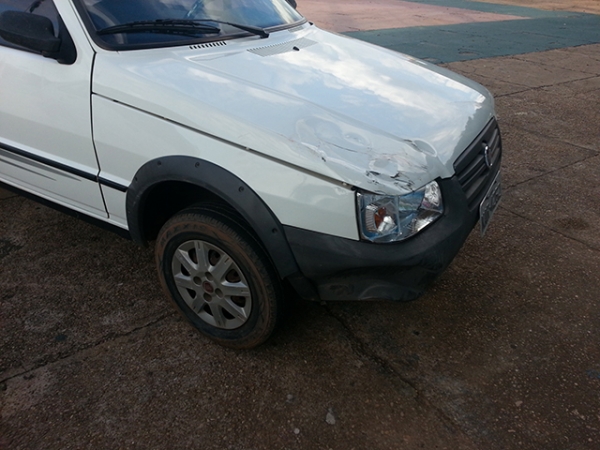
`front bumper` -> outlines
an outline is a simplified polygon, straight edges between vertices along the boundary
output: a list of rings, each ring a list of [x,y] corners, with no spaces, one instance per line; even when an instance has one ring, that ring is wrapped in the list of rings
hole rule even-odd
[[[444,215],[416,236],[397,243],[375,243],[351,240],[287,226],[283,227],[297,262],[304,276],[314,284],[321,300],[362,300],[383,299],[397,301],[408,301],[417,298],[433,280],[447,268],[462,246],[479,218],[479,205],[500,168],[501,150],[500,134],[494,119],[461,156],[455,165],[456,175],[450,179],[438,180],[444,200]],[[492,154],[491,164],[486,164],[485,159]],[[492,145],[494,152],[488,152]]]

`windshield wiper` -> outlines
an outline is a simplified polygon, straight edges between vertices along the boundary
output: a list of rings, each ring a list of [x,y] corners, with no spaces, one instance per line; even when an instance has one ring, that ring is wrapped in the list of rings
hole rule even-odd
[[[220,33],[221,29],[219,27],[197,23],[195,21],[176,19],[158,19],[149,21],[140,21],[130,22],[113,26],[107,27],[97,31],[97,35],[105,35],[123,33],[147,32],[181,34],[194,35],[200,33]]]
[[[213,19],[159,19],[148,21],[138,21],[121,24],[101,29],[96,34],[103,35],[123,33],[148,32],[184,34],[211,33],[221,33],[220,27],[210,25],[205,23],[210,22],[229,25],[260,36],[262,39],[270,36],[263,28]]]
[[[216,19],[190,19],[191,22],[200,23],[210,22],[229,25],[254,34],[260,36],[261,38],[265,38],[269,37],[269,33],[263,28],[255,26],[235,23]]]

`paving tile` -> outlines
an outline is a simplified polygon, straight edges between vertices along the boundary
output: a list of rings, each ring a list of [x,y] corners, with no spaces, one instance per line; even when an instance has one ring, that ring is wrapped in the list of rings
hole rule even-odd
[[[506,83],[518,86],[525,86],[531,88],[544,86],[571,81],[578,80],[590,77],[589,73],[585,73],[575,66],[571,69],[541,65],[529,60],[512,57],[507,58],[500,58],[472,61],[468,63],[469,75],[476,75],[495,80],[500,80]],[[460,63],[455,63],[449,67],[461,67]]]
[[[567,10],[563,11],[557,10],[543,9],[534,5],[528,0],[503,0],[499,1],[489,0],[480,1],[468,0],[411,0],[420,3],[424,3],[432,5],[450,6],[454,7],[486,12],[491,12],[514,15],[519,15],[524,17],[537,18],[569,17],[575,15],[577,12]],[[594,0],[574,0],[575,2],[584,1],[596,1]],[[562,2],[565,0],[557,0],[556,1]]]
[[[558,49],[540,53],[532,53],[523,55],[515,56],[516,59],[533,63],[539,66],[572,70],[583,73],[600,75],[600,50],[597,50],[595,54],[586,54],[582,52],[576,52],[570,49]],[[556,81],[561,82],[559,77]]]
[[[506,189],[538,177],[544,176],[550,172],[564,168],[577,162],[584,161],[598,154],[597,151],[577,147],[555,140],[510,127],[504,127],[500,119],[504,152],[502,164],[503,168],[503,184]]]
[[[543,137],[552,138],[577,146],[597,151],[600,150],[600,109],[598,108],[597,91],[593,91],[589,94],[573,96],[570,90],[570,83],[565,83],[546,89],[534,89],[515,95],[510,95],[496,99],[496,106],[505,128],[514,127],[525,130]]]
[[[593,44],[591,45],[579,46],[573,47],[572,51],[582,55],[587,55],[593,57],[597,59],[599,54],[600,54],[600,44]]]
[[[129,332],[173,311],[162,292],[155,274],[152,251],[138,246],[111,233],[19,197],[15,197],[1,202],[0,231],[0,347],[0,372],[4,377],[21,372],[44,362],[53,360],[80,348],[85,348],[116,334]]]
[[[391,0],[373,0],[366,2],[362,0],[347,0],[342,3],[336,2],[326,2],[315,0],[303,0],[298,3],[298,10],[310,20],[314,20],[319,27],[330,30],[340,32],[421,26],[441,25],[480,22],[492,22],[504,20],[521,20],[523,17],[513,15],[499,14],[452,7],[431,5],[407,1]]]
[[[519,6],[525,6],[531,8],[535,8],[546,9],[551,11],[555,11],[559,10],[564,11],[574,11],[595,14],[600,14],[600,3],[596,0],[477,0],[480,2],[486,2],[494,4],[503,4]]]
[[[600,173],[600,156],[595,156],[584,160],[514,187],[503,197],[503,206],[507,209],[528,218],[534,222],[545,226],[550,229],[584,243],[600,252],[600,209],[597,202],[600,197],[600,185],[597,178]]]
[[[600,43],[600,37],[600,15],[575,15],[571,17],[562,17],[538,18],[526,20],[514,20],[486,23],[477,23],[392,29],[369,31],[347,32],[348,35],[394,50],[438,63],[446,63],[493,57],[515,55],[561,48]]]
[[[442,66],[478,82],[488,89],[496,97],[519,93],[530,89],[530,87],[522,84],[518,84],[512,81],[510,82],[498,76],[497,71],[497,65],[499,64],[492,59],[479,59],[468,61],[459,61],[442,65]]]

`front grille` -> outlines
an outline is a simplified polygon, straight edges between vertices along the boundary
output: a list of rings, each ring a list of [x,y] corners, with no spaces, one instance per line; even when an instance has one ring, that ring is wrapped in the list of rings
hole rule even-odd
[[[487,189],[500,167],[502,148],[500,132],[496,120],[492,119],[485,128],[469,147],[461,154],[454,164],[455,173],[462,188],[467,198],[469,209],[472,210],[479,206],[485,195]]]

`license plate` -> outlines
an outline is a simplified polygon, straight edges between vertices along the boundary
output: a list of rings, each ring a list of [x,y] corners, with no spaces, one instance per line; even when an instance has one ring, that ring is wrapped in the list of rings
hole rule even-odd
[[[500,172],[498,172],[487,192],[479,207],[480,217],[480,223],[481,235],[484,235],[493,215],[499,204],[502,193]]]

